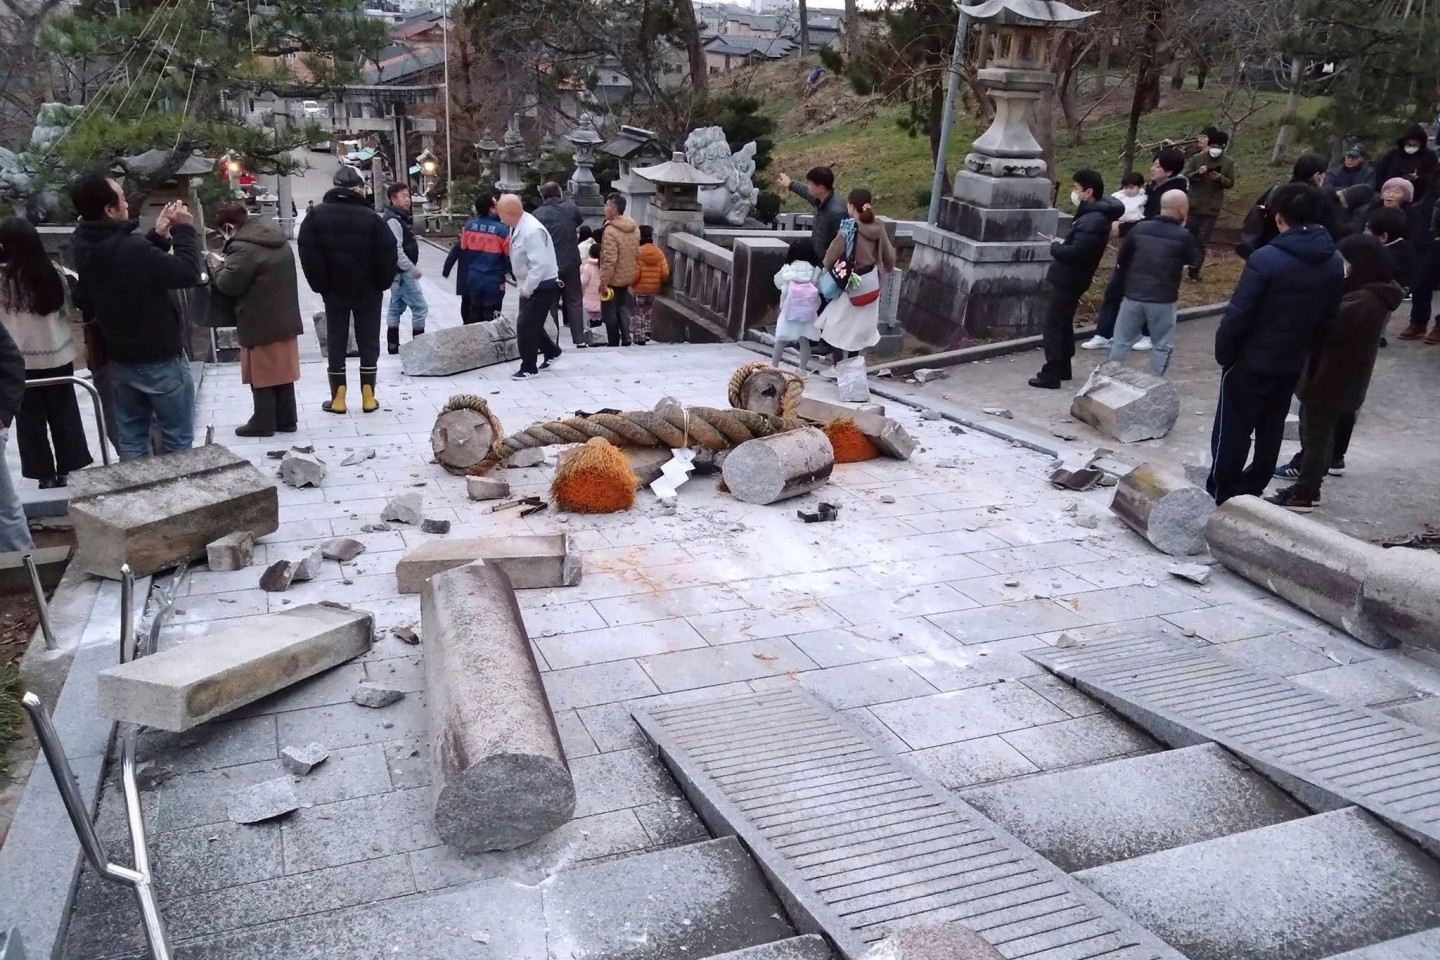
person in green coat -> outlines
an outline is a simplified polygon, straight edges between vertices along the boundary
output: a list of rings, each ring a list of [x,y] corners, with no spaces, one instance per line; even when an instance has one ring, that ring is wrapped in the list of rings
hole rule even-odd
[[[1190,159],[1185,170],[1189,183],[1190,212],[1186,227],[1197,240],[1198,250],[1195,261],[1189,266],[1188,275],[1192,281],[1199,281],[1206,257],[1206,251],[1217,220],[1223,208],[1224,193],[1235,184],[1235,164],[1226,151],[1229,136],[1220,131],[1211,131],[1206,147]]]

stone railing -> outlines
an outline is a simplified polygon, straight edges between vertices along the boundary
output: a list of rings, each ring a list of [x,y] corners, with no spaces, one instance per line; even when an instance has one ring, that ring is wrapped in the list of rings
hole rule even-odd
[[[671,335],[665,339],[710,340],[727,339],[734,267],[734,253],[716,244],[689,234],[674,232],[666,238],[671,260],[671,284],[663,299],[675,308],[673,320],[685,328],[681,337],[681,330],[666,331]]]

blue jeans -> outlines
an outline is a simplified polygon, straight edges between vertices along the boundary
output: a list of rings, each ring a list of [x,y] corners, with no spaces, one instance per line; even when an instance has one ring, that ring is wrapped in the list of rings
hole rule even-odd
[[[0,427],[0,553],[13,552],[28,552],[34,549],[25,514],[17,492],[14,488],[5,455],[5,450],[9,435],[9,428]]]
[[[194,437],[194,386],[189,363],[183,355],[168,360],[142,363],[110,362],[114,406],[120,460],[131,460],[150,455],[150,425],[153,416],[160,429],[163,454],[191,449]]]
[[[411,324],[413,333],[418,334],[424,332],[428,313],[428,306],[419,282],[407,272],[397,275],[390,289],[390,297],[386,321],[388,328],[398,328],[401,317],[407,307],[411,310],[412,318]]]
[[[1153,303],[1137,301],[1126,298],[1121,302],[1108,360],[1113,361],[1123,360],[1142,335],[1142,330],[1148,328],[1153,345],[1150,360],[1151,371],[1158,376],[1163,376],[1167,370],[1171,359],[1178,306],[1174,303]]]

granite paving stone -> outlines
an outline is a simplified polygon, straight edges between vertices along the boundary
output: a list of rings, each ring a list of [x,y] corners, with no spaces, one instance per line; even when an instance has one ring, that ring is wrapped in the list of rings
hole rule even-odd
[[[400,701],[382,709],[365,708],[353,703],[344,703],[283,713],[276,716],[280,739],[286,743],[318,741],[334,749],[392,740],[425,734],[428,728],[424,694],[410,694]]]
[[[140,761],[159,760],[176,773],[216,769],[278,758],[277,723],[275,716],[260,716],[246,719],[215,721],[182,733],[143,732],[138,738],[137,756]]]
[[[349,701],[355,685],[367,678],[364,667],[360,662],[347,662],[286,688],[236,711],[230,716],[239,717],[258,716]]]
[[[408,694],[423,692],[425,688],[425,678],[423,662],[423,655],[412,654],[388,658],[382,661],[374,661],[364,664],[365,679],[373,683],[400,690]]]
[[[317,805],[299,811],[282,823],[286,873],[302,873],[425,848],[441,843],[432,826],[433,798],[428,788],[404,790]]]
[[[1172,587],[1162,583],[1157,586],[1136,585],[1110,588],[1068,595],[1056,599],[1090,623],[1103,623],[1130,618],[1154,616],[1207,607],[1207,603],[1194,588]]]
[[[573,760],[570,767],[576,790],[576,818],[636,807],[677,797],[681,794],[667,772],[651,750],[641,748],[600,754]]]
[[[1093,585],[1081,578],[1058,567],[1026,571],[1013,574],[993,574],[950,582],[950,586],[982,605],[989,606],[1038,598],[1051,598],[1091,589]]]
[[[910,618],[881,623],[854,625],[791,635],[789,639],[819,666],[830,667],[899,657],[904,655],[957,647],[955,639],[925,618]]]
[[[895,589],[986,576],[993,572],[990,568],[966,555],[950,556],[938,563],[907,560],[897,560],[885,562],[873,562],[853,569],[872,586],[884,589]]]
[[[1259,637],[1291,629],[1294,624],[1277,616],[1257,603],[1239,603],[1165,614],[1164,619],[1181,628],[1194,631],[1197,636],[1212,643],[1223,643]]]
[[[677,796],[670,799],[636,807],[632,811],[654,845],[663,846],[694,842],[710,838],[710,834],[684,797]]]
[[[1083,717],[1105,712],[1105,707],[1095,700],[1078,691],[1074,686],[1048,673],[1043,672],[1039,675],[1020,678],[1020,682],[1038,693],[1073,717]]]
[[[844,716],[861,729],[872,743],[882,750],[896,754],[904,754],[910,751],[911,747],[867,707],[861,707],[843,711]]]
[[[157,895],[162,899],[217,890],[280,876],[284,871],[281,843],[281,826],[277,821],[246,826],[227,822],[168,832],[151,838],[150,843]]]
[[[952,790],[1039,772],[1038,768],[998,735],[994,735],[943,746],[914,751],[906,755],[906,760],[915,764],[925,773]]]
[[[834,707],[841,710],[937,693],[937,689],[901,662],[883,661],[855,664],[751,681],[751,687],[757,690],[786,688],[797,684],[809,690]]]
[[[537,642],[551,668],[557,670],[705,647],[707,642],[685,619],[675,618],[640,624],[570,632],[560,636],[541,638]]]
[[[1217,645],[1216,652],[1226,657],[1246,664],[1257,671],[1276,676],[1290,676],[1302,673],[1325,670],[1337,666],[1335,661],[1326,656],[1280,636],[1271,635],[1226,643]]]
[[[1015,573],[1068,565],[1101,559],[1099,553],[1084,544],[1068,541],[1013,547],[974,553],[969,557],[996,573]]]
[[[1042,670],[1024,651],[1043,649],[1047,646],[1036,637],[1014,637],[987,643],[963,646],[904,657],[901,661],[940,691],[946,692],[1018,680],[1042,674]]]
[[[1440,734],[1440,698],[1432,698],[1424,700],[1410,702],[1385,708],[1383,712],[1395,718]]]
[[[1002,733],[1002,738],[1034,764],[1044,770],[1074,766],[1160,748],[1159,744],[1146,735],[1115,716],[1104,713]]]
[[[886,624],[898,619],[944,613],[972,608],[979,604],[947,584],[931,584],[896,589],[862,592],[826,599],[825,604],[854,624]]]
[[[667,589],[593,601],[592,605],[608,625],[613,627],[667,620],[671,618],[693,616],[745,608],[749,604],[726,585],[717,584],[677,589]]]
[[[573,710],[566,710],[555,713],[554,718],[566,759],[588,756],[598,752],[596,743],[587,730],[577,711]]]
[[[661,691],[668,692],[702,687],[739,680],[748,680],[815,668],[815,664],[786,638],[775,638],[728,643],[723,645],[641,658],[639,662]]]
[[[931,616],[931,621],[964,644],[975,644],[1014,637],[1067,629],[1087,623],[1085,618],[1057,602],[1048,599],[1025,601]]]
[[[522,616],[527,632],[532,639],[603,628],[607,625],[605,620],[597,611],[591,602],[578,602],[533,606],[524,609]]]
[[[553,671],[544,675],[543,679],[552,710],[586,707],[649,696],[660,692],[645,670],[635,661],[620,661]]]
[[[1018,684],[1007,683],[940,694],[870,707],[871,712],[913,749],[922,749],[1017,730],[1037,724],[1068,720],[1068,715],[1035,692]]]
[[[1412,699],[1421,695],[1421,691],[1395,672],[1383,661],[1371,660],[1366,662],[1294,674],[1290,679],[1320,693],[1348,702],[1367,705],[1377,705]]]
[[[711,645],[722,645],[742,641],[774,638],[823,629],[847,626],[849,622],[818,599],[793,602],[786,606],[769,609],[747,609],[690,617],[686,619]]]

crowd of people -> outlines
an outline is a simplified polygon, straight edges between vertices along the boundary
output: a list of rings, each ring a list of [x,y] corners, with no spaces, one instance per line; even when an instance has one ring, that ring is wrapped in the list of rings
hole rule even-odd
[[[1211,439],[1212,465],[1206,487],[1219,503],[1241,494],[1262,496],[1274,478],[1293,481],[1268,499],[1293,511],[1308,512],[1319,506],[1324,477],[1342,475],[1356,416],[1363,403],[1390,315],[1409,298],[1411,319],[1398,338],[1440,345],[1440,316],[1429,331],[1433,295],[1440,280],[1440,166],[1420,126],[1406,130],[1372,168],[1364,144],[1353,144],[1334,167],[1312,153],[1296,160],[1289,181],[1266,190],[1246,215],[1234,250],[1247,261],[1217,329],[1214,356],[1222,374]],[[1190,158],[1171,145],[1156,152],[1147,181],[1128,173],[1119,192],[1107,197],[1101,173],[1081,169],[1071,179],[1074,216],[1065,237],[1052,239],[1041,371],[1028,382],[1033,388],[1058,389],[1073,378],[1075,312],[1112,240],[1119,241],[1094,336],[1078,348],[1107,351],[1109,361],[1123,361],[1132,350],[1149,351],[1151,373],[1164,377],[1170,365],[1183,276],[1199,281],[1217,217],[1237,175],[1224,132],[1208,127]],[[1277,463],[1293,396],[1300,401],[1302,450],[1285,464]]]

